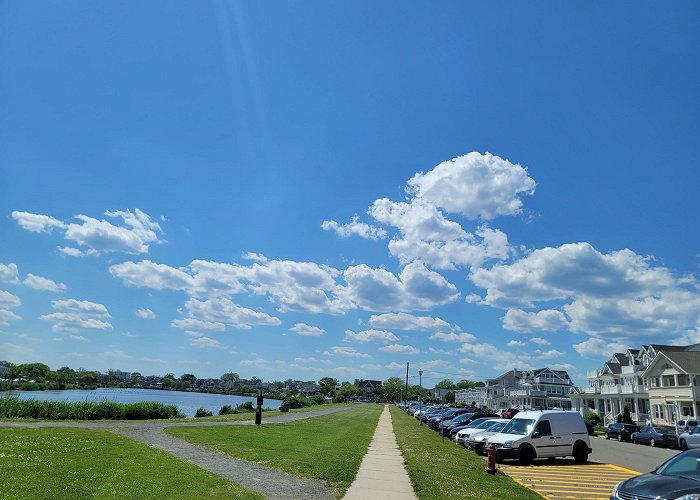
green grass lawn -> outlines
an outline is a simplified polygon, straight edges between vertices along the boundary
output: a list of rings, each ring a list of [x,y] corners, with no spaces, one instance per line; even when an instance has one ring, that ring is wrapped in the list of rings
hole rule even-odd
[[[341,497],[354,479],[374,433],[383,405],[359,405],[338,413],[287,423],[248,427],[167,427],[166,432],[193,443],[204,445],[240,459],[256,462],[300,476],[325,480]]]
[[[216,415],[209,417],[191,418],[183,420],[179,420],[178,422],[183,421],[243,421],[249,420],[251,421],[255,419],[255,411],[251,412],[225,415]],[[330,403],[332,404],[316,405],[302,408],[298,408],[290,410],[289,413],[301,413],[322,410],[339,407],[344,407],[348,405],[340,403]],[[262,412],[262,418],[264,419],[285,414],[277,410],[267,410]]]
[[[485,499],[533,500],[537,499],[541,500],[541,496],[522,487],[506,476],[499,472],[493,477],[484,471],[485,461],[474,453],[454,444],[449,438],[442,441],[439,435],[425,425],[421,427],[417,420],[392,405],[391,412],[394,431],[416,494],[422,500]]]
[[[0,433],[0,498],[9,500],[68,499],[184,499],[261,499],[265,497],[145,445],[105,431],[62,428],[27,429],[23,428],[1,428]]]

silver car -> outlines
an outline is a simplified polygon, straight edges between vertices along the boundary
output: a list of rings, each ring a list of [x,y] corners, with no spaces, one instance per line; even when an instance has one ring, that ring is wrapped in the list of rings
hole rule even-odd
[[[695,426],[688,431],[681,433],[678,439],[678,444],[681,450],[686,450],[690,448],[700,448],[700,426]]]
[[[474,450],[478,454],[485,454],[485,445],[489,437],[500,432],[510,420],[504,420],[506,421],[496,423],[489,427],[484,431],[470,436],[467,442],[467,448]]]

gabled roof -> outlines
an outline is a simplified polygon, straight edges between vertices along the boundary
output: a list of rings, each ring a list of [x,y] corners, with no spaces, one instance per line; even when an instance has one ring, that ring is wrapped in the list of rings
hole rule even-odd
[[[646,378],[651,376],[660,363],[670,363],[683,373],[688,374],[700,374],[700,351],[673,351],[661,351],[643,372],[642,377]]]

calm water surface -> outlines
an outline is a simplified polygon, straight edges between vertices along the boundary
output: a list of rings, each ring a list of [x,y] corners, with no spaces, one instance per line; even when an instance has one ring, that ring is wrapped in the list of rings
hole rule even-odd
[[[255,407],[256,397],[251,397],[190,392],[155,390],[131,388],[100,388],[93,390],[34,391],[11,391],[11,395],[18,395],[20,399],[54,401],[78,402],[83,401],[95,402],[108,401],[122,403],[133,403],[145,401],[152,401],[175,406],[188,417],[193,417],[198,408],[202,407],[216,415],[221,407],[228,404],[233,407],[247,401],[252,401]],[[263,408],[278,409],[282,401],[265,398]]]

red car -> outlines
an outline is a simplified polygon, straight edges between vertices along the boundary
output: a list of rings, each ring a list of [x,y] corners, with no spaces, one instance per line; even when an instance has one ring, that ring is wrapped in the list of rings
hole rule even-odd
[[[513,416],[519,412],[519,410],[514,408],[509,408],[507,409],[502,411],[501,414],[502,418],[509,418],[507,419],[513,418]]]

